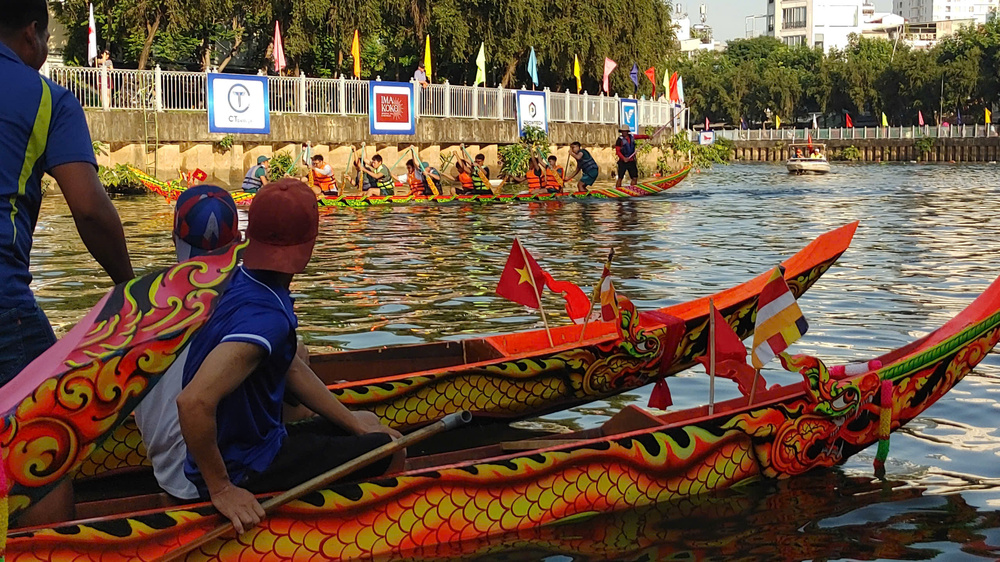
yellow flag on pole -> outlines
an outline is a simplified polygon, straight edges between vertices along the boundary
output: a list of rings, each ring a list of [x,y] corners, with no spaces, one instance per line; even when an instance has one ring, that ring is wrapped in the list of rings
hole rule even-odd
[[[989,107],[985,108],[985,121],[987,125],[992,123],[992,114],[989,108],[987,108]]]
[[[430,35],[427,35],[425,44],[424,63],[426,74],[428,79],[428,83],[432,81],[432,71],[431,48],[431,39]]]
[[[889,127],[886,114],[884,112],[881,114],[882,118],[882,126],[884,127]]]
[[[361,72],[360,49],[359,31],[356,29],[354,34],[351,52],[353,59],[353,73],[355,78],[360,78]]]
[[[481,46],[476,59],[477,68],[477,72],[474,84],[475,87],[481,83],[485,86],[486,80],[485,57],[485,46],[484,42],[481,42]]]
[[[582,88],[581,77],[581,69],[578,57],[577,55],[574,55],[574,76],[576,80],[577,89],[579,94]]]
[[[775,128],[780,128],[781,124],[781,120],[779,116],[777,115],[775,115]]]

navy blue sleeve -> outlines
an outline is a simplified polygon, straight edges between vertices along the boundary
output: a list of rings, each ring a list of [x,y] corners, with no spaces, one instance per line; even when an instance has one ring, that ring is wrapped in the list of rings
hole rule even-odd
[[[294,330],[283,312],[275,308],[268,307],[253,303],[246,303],[240,307],[239,314],[233,316],[231,323],[226,329],[227,334],[221,338],[220,342],[240,342],[254,344],[264,349],[269,357],[275,351],[283,349]]]
[[[52,94],[52,113],[48,140],[44,155],[44,168],[47,172],[58,166],[69,163],[83,162],[92,164],[96,169],[97,163],[89,130],[82,107],[76,98],[66,90],[50,83]]]

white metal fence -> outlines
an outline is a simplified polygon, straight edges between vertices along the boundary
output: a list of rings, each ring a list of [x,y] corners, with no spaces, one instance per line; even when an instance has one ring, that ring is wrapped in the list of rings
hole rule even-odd
[[[206,111],[207,78],[205,73],[155,70],[143,71],[80,67],[48,66],[42,71],[54,81],[70,90],[85,108],[166,111]],[[271,112],[278,113],[349,115],[368,115],[369,106],[369,82],[360,80],[311,78],[301,77],[268,77]],[[417,116],[507,120],[516,120],[516,91],[510,89],[446,85],[415,86]],[[546,91],[550,122],[616,124],[619,117],[619,97]],[[638,126],[659,126],[675,123],[682,128],[683,109],[668,102],[646,99],[639,99]]]
[[[734,141],[781,140],[806,140],[810,138],[815,141],[869,139],[917,139],[922,137],[939,138],[961,138],[994,137],[998,136],[998,125],[975,124],[971,125],[888,127],[866,127],[807,129],[757,129],[745,130],[735,129],[715,131],[716,136]]]

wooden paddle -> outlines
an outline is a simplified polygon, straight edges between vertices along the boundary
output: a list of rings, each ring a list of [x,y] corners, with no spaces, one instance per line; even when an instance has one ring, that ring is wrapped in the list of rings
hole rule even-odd
[[[536,155],[540,161],[545,163],[546,170],[552,170],[552,166],[544,156],[544,155],[538,147],[533,145],[533,149]],[[559,179],[560,189],[564,189],[565,185],[565,181],[562,175],[558,175]],[[543,188],[547,189],[547,176],[544,183]],[[554,173],[558,171],[557,167],[554,171]]]
[[[467,160],[479,176],[481,181],[489,188],[494,195],[499,195],[498,191],[494,189],[489,179],[481,168],[475,164],[473,159],[466,149],[464,143],[461,144],[461,149]]]
[[[419,154],[413,146],[411,146],[411,150],[414,156],[416,161],[434,196],[441,195],[434,180],[429,174],[429,167],[424,169],[423,163],[419,156]]]
[[[279,508],[290,502],[327,487],[332,483],[354,472],[438,433],[452,429],[470,422],[473,418],[470,412],[464,410],[449,415],[432,424],[362,455],[285,492],[271,498],[261,504],[266,514],[270,515]],[[229,521],[195,540],[157,559],[156,562],[168,562],[182,559],[185,555],[210,542],[234,531],[234,527]]]

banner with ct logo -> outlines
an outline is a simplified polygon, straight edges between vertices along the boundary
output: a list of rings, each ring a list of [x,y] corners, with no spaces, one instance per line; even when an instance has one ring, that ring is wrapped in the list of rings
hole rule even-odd
[[[270,118],[268,84],[268,77],[219,74],[208,74],[208,101],[209,133],[218,133],[270,134]]]
[[[539,128],[543,130],[548,134],[548,118],[545,92],[525,91],[519,89],[516,93],[518,126],[519,134],[523,135],[526,126],[531,125]]]
[[[415,135],[416,119],[414,108],[414,92],[412,83],[370,81],[369,85],[370,95],[370,109],[369,113],[370,135]]]
[[[632,134],[638,134],[638,105],[637,100],[633,99],[624,98],[620,100],[620,126],[627,126]]]

